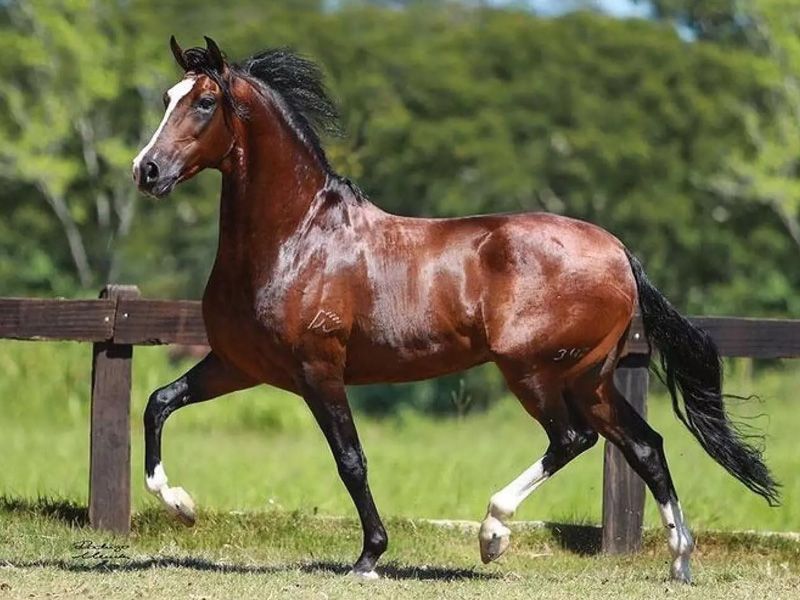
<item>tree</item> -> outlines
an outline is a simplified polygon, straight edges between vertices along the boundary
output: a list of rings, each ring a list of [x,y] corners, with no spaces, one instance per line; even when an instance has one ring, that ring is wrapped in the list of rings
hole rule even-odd
[[[748,33],[751,29],[753,23],[749,20],[746,0],[636,0],[637,2],[651,4],[656,18],[672,21],[689,30],[696,39],[735,44],[744,44]]]
[[[0,28],[0,44],[3,48],[0,68],[5,75],[0,80],[0,133],[7,141],[0,149],[0,177],[29,185],[55,216],[66,240],[75,276],[84,288],[115,277],[119,270],[119,245],[131,229],[138,195],[130,182],[130,159],[145,134],[139,119],[142,101],[152,96],[152,70],[141,69],[131,51],[135,49],[120,2],[95,0],[75,0],[57,5],[47,2],[9,2],[0,8],[7,27]]]
[[[777,214],[795,245],[800,251],[800,35],[800,4],[783,0],[754,0],[750,6],[750,18],[755,25],[748,39],[752,48],[765,56],[769,62],[763,69],[763,76],[769,91],[764,105],[748,105],[745,109],[745,119],[750,145],[732,150],[729,162],[729,171],[714,182],[721,193],[762,203],[768,206]]]

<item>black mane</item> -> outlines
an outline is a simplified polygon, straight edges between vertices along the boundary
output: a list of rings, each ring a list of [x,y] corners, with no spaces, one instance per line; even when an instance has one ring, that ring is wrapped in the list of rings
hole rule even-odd
[[[255,80],[268,88],[277,98],[284,116],[300,138],[314,151],[327,173],[334,175],[320,140],[321,133],[340,134],[338,114],[335,104],[327,92],[322,71],[316,63],[295,53],[286,47],[263,51],[239,63],[229,65],[234,74]],[[207,48],[195,47],[183,51],[188,70],[204,74],[210,77],[220,86],[234,111],[241,116],[245,116],[244,111],[231,100],[230,85],[214,67]]]

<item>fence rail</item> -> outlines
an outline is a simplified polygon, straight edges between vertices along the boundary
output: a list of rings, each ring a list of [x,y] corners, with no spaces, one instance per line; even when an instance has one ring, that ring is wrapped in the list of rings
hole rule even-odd
[[[89,516],[92,527],[123,533],[130,530],[130,394],[133,347],[137,345],[177,344],[196,345],[207,343],[200,302],[195,301],[142,299],[136,286],[107,285],[96,300],[0,298],[0,338],[33,341],[76,341],[93,343],[90,438]],[[611,553],[634,552],[640,547],[645,492],[643,482],[630,469],[619,451],[606,442],[604,461],[603,501],[603,551]],[[691,318],[692,322],[708,331],[715,340],[723,356],[759,358],[800,358],[800,320],[702,316]],[[626,353],[616,373],[617,384],[637,411],[646,416],[649,348],[644,336],[641,321],[637,318],[630,330]]]

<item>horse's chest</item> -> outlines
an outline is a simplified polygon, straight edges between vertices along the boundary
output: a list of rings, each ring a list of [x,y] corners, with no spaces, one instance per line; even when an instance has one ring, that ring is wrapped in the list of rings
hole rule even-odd
[[[284,346],[284,333],[274,326],[279,322],[275,315],[264,313],[263,305],[258,301],[258,295],[249,291],[247,286],[235,285],[222,276],[211,276],[203,300],[203,314],[210,346],[212,350],[229,363],[246,373],[260,380],[272,383],[282,373],[286,371],[288,366],[284,364],[287,352],[281,350]]]

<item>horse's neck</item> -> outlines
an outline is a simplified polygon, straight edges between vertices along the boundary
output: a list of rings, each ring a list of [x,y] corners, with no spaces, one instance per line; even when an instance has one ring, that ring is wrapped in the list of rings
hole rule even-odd
[[[327,176],[320,162],[277,113],[275,109],[262,106],[251,110],[247,121],[236,124],[238,140],[224,168],[220,212],[220,245],[217,258],[241,260],[252,259],[262,261],[268,254],[274,254],[283,242],[296,231],[306,217],[317,193],[325,184]]]

